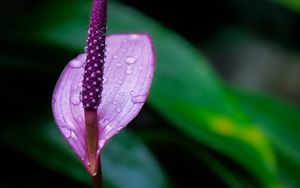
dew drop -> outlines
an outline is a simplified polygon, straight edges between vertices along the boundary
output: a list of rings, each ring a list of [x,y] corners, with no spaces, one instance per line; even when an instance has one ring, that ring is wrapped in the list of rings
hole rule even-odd
[[[128,74],[132,74],[134,72],[130,69],[126,69],[125,73]]]
[[[67,139],[70,138],[71,134],[71,130],[69,128],[65,127],[60,127],[60,129],[62,133]]]
[[[117,80],[117,84],[121,84],[120,85],[124,82],[121,80]]]
[[[71,102],[73,105],[77,105],[80,104],[80,96],[77,94],[73,93],[71,96]]]
[[[103,122],[103,126],[105,126],[109,123],[109,119],[104,119]]]
[[[121,61],[120,63],[119,61],[116,65],[117,67],[121,67],[122,65]]]
[[[146,100],[147,96],[145,95],[135,95],[137,96],[133,96],[131,99],[132,102],[135,103],[144,103]]]
[[[133,89],[130,93],[131,96],[135,95],[135,91],[134,93]]]
[[[105,143],[105,139],[101,139],[99,142],[100,149],[101,148],[103,147]]]
[[[139,36],[140,35],[133,34],[129,36],[133,39],[137,39]]]
[[[108,80],[104,75],[102,83],[105,84],[109,81]]]
[[[131,56],[128,56],[125,61],[127,64],[132,64],[136,63],[136,58]]]
[[[117,103],[117,101],[114,100],[113,103],[115,106]]]
[[[116,112],[119,113],[122,111],[122,108],[118,107],[117,109],[116,107]]]
[[[80,68],[82,66],[83,62],[76,59],[75,59],[70,62],[70,66],[74,68]]]

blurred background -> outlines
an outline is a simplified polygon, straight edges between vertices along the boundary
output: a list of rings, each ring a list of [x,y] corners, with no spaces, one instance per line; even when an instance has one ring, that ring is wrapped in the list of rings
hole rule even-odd
[[[105,184],[107,188],[174,188],[191,187],[266,188],[300,188],[300,112],[299,108],[300,100],[300,0],[225,0],[169,2],[162,3],[158,0],[109,0],[109,33],[128,32],[148,32],[153,37],[157,55],[157,67],[149,99],[139,116],[120,134],[115,136],[104,149],[102,159]],[[91,187],[88,175],[62,138],[53,121],[51,110],[51,96],[56,82],[64,66],[84,49],[91,0],[0,0],[0,29],[1,121],[0,131],[1,163],[0,188],[29,187]]]

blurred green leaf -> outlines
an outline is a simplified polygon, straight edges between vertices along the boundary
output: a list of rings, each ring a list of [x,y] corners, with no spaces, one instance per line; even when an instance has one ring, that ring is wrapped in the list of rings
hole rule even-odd
[[[300,136],[300,112],[299,108],[297,108],[272,97],[268,96],[264,96],[252,94],[248,92],[244,92],[238,91],[237,96],[243,105],[244,109],[248,114],[265,133],[271,142],[273,147],[275,148],[278,159],[279,170],[282,178],[285,184],[285,187],[289,187],[293,188],[300,187],[300,180],[296,177],[300,172]]]
[[[162,188],[169,187],[169,184],[165,175],[151,154],[141,142],[131,134],[123,131],[123,132],[114,137],[106,146],[103,152],[102,157],[104,180],[108,188],[138,188],[142,187],[147,188]],[[73,178],[85,184],[90,185],[90,178],[83,166],[70,149],[63,139],[54,123],[44,123],[40,126],[32,127],[26,127],[26,129],[16,131],[12,130],[2,132],[0,139],[6,143],[16,148],[22,152],[38,161],[45,166],[51,169]]]
[[[206,144],[232,158],[249,170],[258,180],[263,186],[272,188],[280,187],[280,183],[277,178],[277,169],[273,153],[266,138],[260,128],[248,119],[242,111],[237,103],[209,66],[204,57],[193,47],[173,32],[167,29],[133,9],[121,4],[111,1],[109,15],[109,32],[148,32],[153,37],[157,53],[157,69],[149,100],[150,104],[168,120],[179,129],[198,141]],[[82,51],[85,41],[90,4],[86,1],[72,1],[49,4],[34,15],[36,19],[33,24],[29,32],[24,31],[22,38],[30,36],[34,39],[54,45],[59,45],[69,49]]]
[[[186,152],[183,153],[191,154],[196,157],[206,165],[218,176],[231,188],[252,188],[257,187],[254,182],[252,182],[244,177],[233,170],[228,168],[225,164],[223,164],[206,149],[198,143],[196,144],[191,140],[179,135],[169,131],[154,130],[150,131],[139,132],[139,135],[147,145],[149,143],[155,145],[160,145],[160,147],[165,146],[174,145]],[[200,186],[201,184],[199,181],[199,185],[194,186]]]
[[[298,12],[300,12],[300,1],[298,0],[273,0],[273,1],[283,5],[289,8]]]

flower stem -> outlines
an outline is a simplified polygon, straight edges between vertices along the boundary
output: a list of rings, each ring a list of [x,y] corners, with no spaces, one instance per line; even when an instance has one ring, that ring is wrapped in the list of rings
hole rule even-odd
[[[99,164],[97,174],[94,176],[90,176],[92,177],[93,187],[96,188],[104,188],[102,173],[101,166],[101,161],[99,158]]]
[[[99,135],[98,124],[98,120],[97,111],[85,111],[86,134],[85,136],[86,142],[86,151],[87,155],[88,169],[91,175],[96,175],[98,171],[99,159],[97,152],[98,152],[98,139]]]

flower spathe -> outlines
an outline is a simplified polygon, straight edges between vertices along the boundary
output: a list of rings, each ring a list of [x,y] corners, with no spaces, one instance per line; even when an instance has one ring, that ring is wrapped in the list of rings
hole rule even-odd
[[[106,53],[103,76],[101,77],[103,86],[101,94],[101,102],[97,109],[98,120],[98,144],[97,159],[102,149],[107,141],[130,123],[137,115],[146,101],[153,77],[155,62],[152,42],[148,34],[117,34],[106,37]],[[93,175],[94,171],[90,170],[87,156],[85,134],[86,134],[85,113],[82,101],[82,84],[84,72],[84,66],[86,58],[86,54],[81,54],[68,63],[57,82],[53,95],[52,106],[55,121],[64,137],[76,154],[81,160],[88,171]]]

